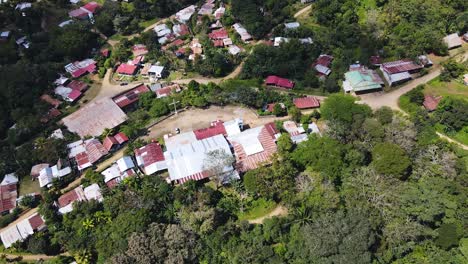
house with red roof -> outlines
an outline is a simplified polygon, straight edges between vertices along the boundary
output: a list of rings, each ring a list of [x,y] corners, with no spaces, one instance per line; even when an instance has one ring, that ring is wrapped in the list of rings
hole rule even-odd
[[[264,109],[264,110],[270,112],[271,114],[274,110],[275,105],[279,104],[282,109],[285,109],[285,105],[282,103],[269,103],[271,104],[267,104]]]
[[[51,105],[56,108],[60,106],[61,102],[62,101],[56,100],[58,99],[53,98],[49,95],[47,94],[45,94],[41,96],[40,99],[45,102]]]
[[[85,59],[85,60],[73,62],[68,64],[64,67],[67,72],[70,73],[73,78],[77,78],[89,73],[95,73],[97,69],[97,65],[96,67],[97,62],[92,59]]]
[[[320,102],[317,98],[313,97],[304,97],[300,98],[297,98],[293,99],[293,102],[296,107],[300,109],[305,109],[316,108],[320,107]]]
[[[440,102],[442,98],[443,97],[439,96],[425,95],[424,98],[423,107],[424,105],[425,109],[429,111],[433,111],[437,109],[437,107]]]
[[[18,179],[14,173],[10,173],[10,174],[5,175],[1,183],[0,184],[0,213],[11,212],[15,207],[16,209],[16,200],[18,196],[17,188],[18,180]]]
[[[135,153],[135,157],[138,166],[145,175],[150,175],[162,170],[166,170],[167,166],[162,148],[159,143],[154,142],[137,149],[133,152]]]
[[[135,75],[138,69],[138,66],[133,64],[123,63],[119,65],[116,71],[118,74],[123,75]]]
[[[146,85],[142,84],[124,93],[113,98],[113,100],[120,108],[124,108],[133,104],[139,100],[139,95],[148,92],[150,92],[150,90]]]
[[[281,88],[287,89],[291,89],[295,86],[294,82],[284,78],[279,77],[274,75],[269,75],[265,80],[265,85],[270,86],[275,86]]]
[[[318,73],[318,75],[323,76],[328,76],[331,72],[330,66],[332,61],[333,61],[333,57],[329,55],[325,54],[321,54],[313,64],[312,66]]]
[[[70,82],[66,87],[71,88],[73,90],[80,91],[78,92],[83,92],[87,90],[89,86],[85,82],[77,80],[74,80]]]
[[[279,133],[273,123],[270,123],[266,125],[245,130],[240,133],[228,137],[227,139],[231,145],[233,147],[236,161],[236,169],[240,172],[244,172],[255,169],[265,164],[270,164],[273,156],[277,151],[276,141],[279,136]]]
[[[224,122],[220,120],[216,120],[218,121],[213,122],[210,127],[196,130],[193,131],[197,140],[200,140],[218,135],[226,135],[227,133],[224,124]]]
[[[73,203],[81,201],[86,201],[86,198],[82,187],[80,186],[66,193],[59,197],[57,202],[59,209],[58,211],[62,214],[70,213],[73,209]]]
[[[222,28],[220,29],[214,30],[210,33],[208,35],[211,40],[221,40],[225,39],[229,37],[227,32],[226,29]]]
[[[102,172],[101,174],[105,176],[104,181],[109,188],[112,188],[116,186],[123,180],[126,178],[131,177],[136,175],[135,168],[135,164],[130,156],[124,156],[116,161],[113,165]]]
[[[384,77],[390,86],[404,82],[412,79],[411,74],[418,72],[424,67],[418,64],[417,65],[414,61],[407,59],[397,61],[387,62],[380,65],[380,69],[383,73]]]
[[[148,52],[148,50],[146,46],[142,44],[134,44],[136,45],[132,46],[132,53],[134,57],[143,56],[141,55],[146,55]]]
[[[78,169],[81,171],[92,166],[96,162],[106,155],[108,154],[108,152],[101,142],[97,139],[92,138],[85,141],[81,140],[68,144],[67,147],[69,151],[68,157],[75,160]]]
[[[81,19],[85,19],[89,17],[91,15],[95,14],[98,9],[102,7],[97,3],[93,1],[94,2],[90,2],[79,8],[71,11],[68,13],[71,18]]]
[[[165,86],[155,90],[155,92],[157,96],[157,98],[161,98],[166,97],[172,94],[180,92],[181,90],[180,86],[177,84],[173,84],[171,85]]]
[[[113,136],[108,136],[103,140],[103,144],[104,148],[108,151],[112,151],[117,149],[123,144],[129,140],[127,136],[124,133],[120,132]]]

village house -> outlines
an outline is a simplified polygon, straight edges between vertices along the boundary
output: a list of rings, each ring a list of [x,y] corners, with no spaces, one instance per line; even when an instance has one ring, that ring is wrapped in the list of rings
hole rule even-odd
[[[15,7],[16,10],[23,11],[32,7],[32,3],[26,2],[19,2]]]
[[[230,45],[228,48],[228,52],[233,55],[237,55],[243,51],[241,48],[236,45]]]
[[[109,188],[112,188],[116,186],[123,180],[126,178],[136,175],[135,169],[135,165],[132,159],[128,156],[124,156],[116,161],[113,165],[102,172],[101,174],[105,176],[104,181]]]
[[[265,80],[265,85],[270,86],[275,86],[281,88],[287,89],[291,89],[295,86],[294,82],[290,81],[290,80],[273,75],[269,75]]]
[[[119,65],[116,71],[119,75],[130,76],[132,76],[136,74],[138,70],[138,66],[137,64],[127,63],[123,63]]]
[[[221,4],[218,9],[215,10],[213,15],[214,15],[218,22],[224,15],[226,10],[224,6],[221,5],[223,4]]]
[[[207,15],[211,15],[213,13],[213,9],[215,5],[214,2],[214,0],[207,0],[200,8],[198,12],[199,17],[200,16]]]
[[[3,31],[1,32],[0,33],[0,41],[7,41],[9,39],[10,35],[10,31]]]
[[[14,243],[18,242],[23,241],[36,232],[41,231],[46,228],[45,222],[41,215],[37,213],[33,213],[33,214],[15,224],[5,228],[0,234],[1,239],[3,244],[5,248],[11,247]]]
[[[110,151],[114,151],[121,147],[124,143],[126,143],[129,139],[124,133],[120,132],[112,136],[107,136],[103,141],[103,145],[106,150],[110,152]]]
[[[137,44],[133,45],[131,49],[132,49],[132,53],[134,57],[142,56],[147,54],[148,52],[148,50],[146,46],[142,44]]]
[[[54,81],[54,84],[57,86],[65,86],[69,81],[70,80],[66,77],[62,75],[60,75],[60,77]]]
[[[59,179],[65,176],[70,174],[72,171],[70,166],[63,161],[59,160],[55,166],[51,167],[48,166],[43,168],[42,169],[39,174],[38,178],[40,187],[50,187],[53,181],[53,179]]]
[[[74,159],[76,163],[78,170],[82,171],[85,169],[90,167],[99,160],[103,157],[108,154],[108,152],[101,143],[98,139],[91,138],[93,139],[81,140],[68,144],[67,147],[69,151],[69,156],[68,154],[69,159]]]
[[[18,196],[17,188],[18,180],[18,179],[14,173],[9,173],[11,174],[6,174],[0,184],[0,199],[1,197],[0,206],[0,214],[8,213],[12,211],[16,206],[16,200]]]
[[[296,22],[291,22],[287,23],[284,23],[285,29],[289,30],[296,29],[300,27],[300,23]]]
[[[349,71],[345,73],[345,81],[343,81],[343,88],[346,93],[354,92],[358,94],[370,92],[381,91],[384,83],[380,76],[376,72],[358,64],[350,65]]]
[[[300,124],[299,126],[293,121],[288,120],[283,122],[283,126],[284,130],[288,133],[293,143],[296,144],[307,140],[307,135],[305,129]]]
[[[177,84],[173,84],[171,85],[166,85],[158,89],[155,89],[155,91],[157,98],[161,98],[166,97],[172,94],[180,92],[181,90],[180,86]]]
[[[82,61],[78,61],[71,63],[70,63],[65,66],[65,70],[69,73],[70,73],[73,78],[77,78],[89,73],[91,74],[92,73],[96,72],[97,66],[96,67],[96,63],[97,62],[92,59],[86,59]]]
[[[163,151],[159,143],[153,142],[140,148],[134,150],[136,162],[141,171],[146,175],[150,175],[155,173],[159,171],[166,170],[167,166],[163,152]]]
[[[192,54],[190,54],[189,59],[190,60],[196,60],[194,59],[198,56],[201,56],[203,59],[203,54],[202,56],[203,51],[202,46],[197,38],[194,38],[191,43],[190,47],[192,51]]]
[[[165,67],[163,66],[156,65],[152,65],[149,70],[148,73],[149,77],[155,80],[162,78],[163,78]]]
[[[423,67],[417,64],[411,60],[405,59],[403,60],[393,61],[384,63],[380,65],[380,69],[382,72],[387,82],[390,86],[404,82],[412,79],[411,73],[419,72]]]
[[[267,104],[264,108],[264,112],[265,111],[272,113],[273,113],[274,109],[277,104],[283,109],[285,109],[286,108],[284,104],[282,103],[269,103],[271,104]]]
[[[316,108],[320,107],[320,102],[317,98],[306,96],[308,97],[294,98],[293,100],[293,104],[299,109],[307,109]]]
[[[62,119],[63,124],[67,127],[70,132],[77,133],[82,138],[89,136],[100,136],[106,128],[111,129],[121,124],[126,121],[127,117],[117,104],[109,98],[98,99],[83,106],[76,111]]]
[[[32,180],[34,180],[39,177],[40,173],[42,170],[42,169],[50,167],[48,163],[40,163],[42,164],[37,164],[33,166],[32,166],[30,174],[32,178]]]
[[[172,30],[175,35],[175,36],[179,37],[189,35],[190,33],[188,26],[185,24],[175,24],[174,26],[173,24]]]
[[[447,35],[443,40],[446,44],[449,50],[450,49],[457,48],[462,46],[462,41],[458,34],[459,33],[452,33],[454,34]]]
[[[425,95],[424,98],[423,106],[424,106],[426,110],[430,112],[436,110],[438,105],[443,97],[439,96]]]
[[[148,92],[150,92],[150,90],[146,85],[142,84],[140,84],[140,85],[120,95],[114,96],[113,100],[119,107],[123,109],[134,104],[134,103],[138,101],[139,97],[139,95]]]
[[[51,97],[50,95],[45,94],[41,96],[40,99],[45,102],[51,105],[55,108],[58,108],[60,105],[61,103],[62,102],[56,99]]]
[[[240,35],[242,41],[246,43],[248,43],[248,41],[252,40],[252,37],[242,25],[238,23],[235,23],[233,26],[234,30]]]
[[[232,156],[230,147],[226,139],[223,135],[217,135],[199,140],[197,140],[194,132],[188,132],[167,138],[165,141],[167,150],[164,155],[169,173],[170,181],[181,184],[190,180],[201,180],[213,176],[211,171],[206,166],[206,161],[210,152],[216,151],[220,151]],[[223,168],[221,173],[223,173],[230,177],[239,178],[239,177],[233,166],[227,166]]]
[[[233,135],[229,135],[227,139],[233,148],[236,161],[236,169],[240,172],[245,172],[249,170],[256,169],[262,165],[270,163],[273,155],[277,150],[276,141],[280,134],[273,122],[265,125],[245,130],[239,133]]]
[[[325,77],[329,75],[330,75],[331,71],[330,66],[333,59],[333,57],[329,55],[323,54],[319,56],[312,66],[318,73],[319,76]]]
[[[191,5],[177,12],[175,15],[176,20],[180,22],[181,23],[185,24],[189,21],[191,17],[195,12],[196,8],[195,5]]]
[[[81,185],[59,197],[57,202],[58,210],[60,214],[67,214],[73,210],[73,205],[75,202],[95,200],[101,202],[102,202],[103,198],[101,191],[98,184],[95,183],[83,189]]]
[[[30,45],[30,43],[27,38],[28,37],[25,36],[21,37],[16,40],[16,44],[19,46],[21,46],[26,49],[29,49]]]
[[[275,47],[279,47],[282,43],[287,43],[289,42],[289,38],[281,37],[275,37],[274,40],[274,45]]]
[[[68,13],[71,18],[80,19],[92,18],[96,11],[102,7],[97,3],[93,1],[94,2],[90,2],[79,8],[71,11]]]

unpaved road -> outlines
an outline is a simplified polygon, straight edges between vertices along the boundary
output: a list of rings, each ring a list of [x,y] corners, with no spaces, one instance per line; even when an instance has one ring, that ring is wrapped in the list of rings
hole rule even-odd
[[[142,139],[156,139],[161,137],[165,134],[174,133],[175,128],[179,128],[182,132],[186,132],[208,127],[212,121],[219,120],[228,121],[237,118],[242,118],[244,122],[244,126],[247,125],[251,127],[256,127],[277,120],[286,119],[289,117],[283,117],[279,118],[275,117],[259,117],[250,109],[244,107],[231,105],[226,107],[213,106],[206,109],[191,109],[180,113],[165,120],[149,129],[149,134]]]
[[[14,221],[7,226],[1,229],[0,228],[0,232],[3,232],[4,230],[9,228],[15,225],[21,221],[28,218],[29,217],[38,211],[38,207],[31,209],[25,213],[24,213]]]
[[[287,208],[281,205],[278,205],[273,211],[266,215],[262,217],[250,220],[247,221],[251,224],[263,224],[264,220],[276,216],[284,216],[288,214]]]
[[[296,18],[302,15],[302,14],[311,10],[312,5],[309,5],[305,7],[294,14],[294,18]]]
[[[457,141],[456,141],[449,137],[441,133],[437,132],[436,132],[438,136],[446,140],[451,143],[453,143],[457,145],[461,148],[465,150],[468,150],[468,146],[465,145]]]

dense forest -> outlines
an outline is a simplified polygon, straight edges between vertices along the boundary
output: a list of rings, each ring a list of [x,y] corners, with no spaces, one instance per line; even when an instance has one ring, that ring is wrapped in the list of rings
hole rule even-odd
[[[98,182],[104,189],[104,203],[83,202],[76,205],[74,211],[64,216],[58,216],[50,203],[59,195],[52,190],[47,194],[40,210],[49,224],[49,233],[22,244],[26,249],[41,241],[36,252],[63,248],[78,259],[102,263],[321,263],[466,263],[468,242],[466,238],[467,201],[467,156],[438,139],[431,124],[420,114],[408,119],[385,108],[372,112],[368,106],[355,103],[353,97],[334,95],[325,100],[319,121],[325,122],[330,129],[321,137],[311,135],[307,141],[296,146],[286,137],[280,137],[278,144],[279,152],[272,165],[247,172],[241,180],[218,188],[198,182],[193,182],[173,187],[156,175],[129,179],[115,189],[108,190],[100,175],[91,171],[86,172],[86,183]],[[262,225],[251,225],[241,217],[257,204],[283,204],[288,210],[287,216],[265,220]],[[310,121],[311,116],[302,116],[304,122]]]

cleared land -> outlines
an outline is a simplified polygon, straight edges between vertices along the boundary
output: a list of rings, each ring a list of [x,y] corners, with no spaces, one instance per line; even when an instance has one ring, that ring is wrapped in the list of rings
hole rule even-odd
[[[453,80],[449,82],[442,82],[439,78],[435,78],[426,84],[424,91],[425,94],[436,95],[446,96],[450,96],[466,100],[468,100],[468,86],[464,85],[460,80]]]
[[[251,127],[256,127],[273,121],[287,118],[288,117],[281,118],[273,117],[263,117],[259,118],[252,110],[241,106],[227,106],[223,107],[213,106],[206,109],[193,109],[180,113],[176,116],[167,119],[149,129],[149,132],[145,139],[154,139],[162,137],[165,134],[174,133],[175,128],[179,128],[181,132],[185,132],[208,127],[212,121],[219,120],[228,121],[239,117],[244,120],[244,125],[248,125]]]

